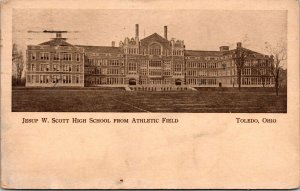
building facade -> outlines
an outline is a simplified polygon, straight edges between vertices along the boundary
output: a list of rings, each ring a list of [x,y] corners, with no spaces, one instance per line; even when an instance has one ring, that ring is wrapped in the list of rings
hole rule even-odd
[[[186,50],[184,41],[174,39],[168,40],[168,36],[167,26],[164,27],[164,38],[156,33],[140,40],[139,37],[139,25],[135,24],[135,37],[130,38],[126,37],[124,41],[120,41],[118,48],[113,41],[111,46],[94,46],[72,45],[59,35],[50,41],[35,46],[29,45],[27,51],[27,61],[26,86],[43,86],[47,87],[56,86],[96,86],[137,87],[142,90],[149,90],[160,86],[160,90],[171,90],[175,87],[238,87],[238,81],[237,68],[234,55],[237,49],[230,50],[228,46],[221,46],[219,51],[210,51]],[[237,43],[237,48],[247,53],[247,57],[242,70],[241,87],[270,87],[274,86],[274,80],[271,74],[271,64],[268,56],[243,48],[241,43]]]
[[[43,43],[39,45],[29,45],[27,48],[27,53],[26,78],[26,86],[30,86],[37,87],[35,86],[50,87],[69,86],[73,86],[84,87],[84,49],[80,47],[71,45],[65,41],[65,39],[59,37],[52,40]]]

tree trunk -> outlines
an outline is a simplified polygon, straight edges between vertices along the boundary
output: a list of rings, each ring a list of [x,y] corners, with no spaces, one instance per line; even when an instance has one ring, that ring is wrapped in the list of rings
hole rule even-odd
[[[240,92],[241,89],[241,70],[238,70],[238,88]]]
[[[275,78],[275,84],[276,96],[280,95],[279,94],[279,89],[278,78],[279,77]]]
[[[276,96],[280,95],[279,94],[279,72],[280,74],[279,69],[276,71],[275,82]]]

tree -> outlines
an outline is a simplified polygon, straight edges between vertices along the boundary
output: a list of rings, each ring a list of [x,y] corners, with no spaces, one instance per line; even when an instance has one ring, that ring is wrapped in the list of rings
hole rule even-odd
[[[287,53],[285,44],[281,41],[282,42],[279,42],[274,46],[267,42],[265,42],[265,49],[270,55],[271,72],[273,77],[274,77],[275,83],[275,87],[276,95],[278,96],[279,89],[279,85],[280,71],[282,71],[284,64],[284,62],[283,61],[287,59]]]
[[[234,52],[233,57],[233,59],[236,65],[237,71],[237,81],[239,90],[240,92],[241,86],[241,81],[242,71],[244,67],[246,59],[247,59],[248,53],[246,50],[241,47],[241,43],[238,43],[238,45]]]
[[[19,51],[16,44],[13,44],[12,56],[13,72],[13,85],[19,85],[21,84],[21,80],[24,67],[24,61],[22,51]],[[14,79],[16,80],[14,83]]]

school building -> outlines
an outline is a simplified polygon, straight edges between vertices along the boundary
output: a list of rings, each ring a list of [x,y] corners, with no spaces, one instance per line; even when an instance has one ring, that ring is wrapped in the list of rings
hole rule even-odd
[[[139,39],[139,25],[135,24],[135,36],[131,38],[127,37],[116,46],[115,42],[112,42],[111,46],[95,46],[73,45],[67,42],[58,31],[55,38],[37,45],[31,45],[27,46],[26,86],[43,87],[52,87],[67,86],[81,87],[98,86],[129,87],[135,90],[153,90],[153,87],[162,90],[172,90],[178,87],[237,87],[237,67],[235,63],[235,49],[230,50],[228,46],[220,46],[220,49],[216,51],[209,51],[191,50],[187,49],[183,40],[168,39],[168,28],[164,25],[164,36],[155,33],[143,39]],[[247,58],[244,66],[242,70],[242,77],[241,81],[242,87],[270,87],[274,86],[274,79],[271,74],[271,65],[269,56],[244,48],[241,43],[237,43],[237,47],[247,52]]]

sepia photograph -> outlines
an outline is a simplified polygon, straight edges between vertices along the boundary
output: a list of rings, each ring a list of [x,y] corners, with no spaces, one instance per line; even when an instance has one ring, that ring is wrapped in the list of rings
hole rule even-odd
[[[203,113],[287,113],[287,12],[283,11],[260,11],[170,10],[94,10],[14,9],[12,21],[13,32],[12,63],[12,112],[162,112]]]
[[[111,0],[0,0],[1,50],[1,189],[294,189],[299,187],[299,75],[299,2],[294,0]]]

